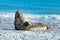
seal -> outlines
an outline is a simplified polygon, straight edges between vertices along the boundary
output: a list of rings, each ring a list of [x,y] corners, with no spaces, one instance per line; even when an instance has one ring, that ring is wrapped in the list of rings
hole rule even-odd
[[[21,10],[17,10],[19,11],[16,11],[15,17],[14,24],[16,30],[48,30],[49,29],[49,25],[48,24],[35,22],[25,19],[25,18]],[[26,20],[27,20],[27,21],[26,22]]]

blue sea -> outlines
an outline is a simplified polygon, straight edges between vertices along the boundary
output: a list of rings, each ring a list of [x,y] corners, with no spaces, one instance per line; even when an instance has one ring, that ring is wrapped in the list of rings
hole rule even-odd
[[[60,16],[60,0],[0,0],[0,12],[14,12],[14,14],[17,10],[21,10],[25,13],[30,14],[44,14],[42,15],[47,14],[59,14]]]
[[[5,0],[7,1],[3,0],[0,0],[0,20],[14,20],[15,14],[15,13],[17,10],[21,10],[23,12],[24,16],[30,19],[34,20],[38,22],[49,22],[49,21],[53,22],[57,21],[55,22],[60,22],[60,17],[59,19],[60,15],[60,0]]]

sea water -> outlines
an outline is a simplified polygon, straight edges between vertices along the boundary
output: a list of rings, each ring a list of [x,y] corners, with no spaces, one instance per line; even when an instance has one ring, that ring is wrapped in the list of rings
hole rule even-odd
[[[42,14],[44,15],[45,14],[60,14],[60,0],[5,0],[7,1],[3,0],[0,0],[0,12],[16,12],[17,10],[21,10],[25,13],[30,14],[28,13],[33,14],[40,14],[38,15]]]

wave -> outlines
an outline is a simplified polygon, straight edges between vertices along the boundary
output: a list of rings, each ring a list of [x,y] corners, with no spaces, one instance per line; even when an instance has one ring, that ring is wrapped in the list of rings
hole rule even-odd
[[[60,20],[60,15],[50,14],[52,15],[45,15],[35,14],[31,14],[23,13],[26,18],[35,19],[33,20],[38,19],[42,20],[40,19],[49,20]],[[13,19],[14,21],[15,13],[11,13],[5,12],[0,12],[0,19]]]
[[[46,15],[34,14],[23,14],[27,17],[30,18],[43,18],[52,19],[60,19],[59,16],[60,18],[60,15],[54,15],[56,14],[50,15]],[[26,16],[26,15],[27,15],[28,16]]]
[[[60,23],[60,15],[58,15],[52,14],[54,15],[50,14],[52,15],[46,15],[34,14],[24,14],[27,15],[26,17],[34,20],[38,22],[42,22],[45,23],[43,22],[47,23],[45,22],[56,23]]]

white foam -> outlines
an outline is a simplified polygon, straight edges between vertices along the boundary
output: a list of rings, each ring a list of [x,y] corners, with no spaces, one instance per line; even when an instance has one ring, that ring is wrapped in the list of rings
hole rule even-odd
[[[60,21],[60,15],[46,15],[34,14],[25,14],[24,13],[25,17],[32,18],[39,18],[50,19],[59,19]]]
[[[41,19],[39,18],[48,19],[55,19],[60,20],[60,15],[46,15],[34,14],[25,14],[24,12],[24,16],[27,18],[34,18]],[[14,18],[15,17],[15,13],[11,13],[5,12],[0,12],[0,17],[7,18]]]

